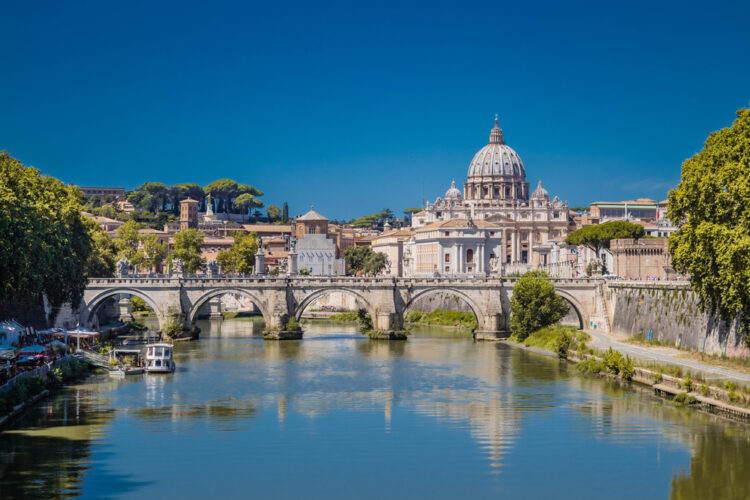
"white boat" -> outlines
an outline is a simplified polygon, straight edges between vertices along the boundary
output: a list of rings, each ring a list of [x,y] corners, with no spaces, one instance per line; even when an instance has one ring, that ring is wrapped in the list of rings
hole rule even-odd
[[[156,343],[146,345],[145,369],[147,373],[170,373],[174,371],[176,367],[173,358],[173,345],[165,343]]]

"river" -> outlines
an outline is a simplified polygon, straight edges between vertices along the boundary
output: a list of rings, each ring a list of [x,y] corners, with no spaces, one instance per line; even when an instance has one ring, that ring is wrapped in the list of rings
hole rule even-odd
[[[689,499],[750,498],[750,426],[666,403],[639,389],[578,375],[566,363],[499,344],[475,342],[465,333],[426,328],[415,331],[407,342],[371,341],[346,324],[308,323],[303,341],[263,341],[259,322],[237,318],[221,322],[201,322],[201,341],[178,344],[175,349],[176,373],[117,379],[97,374],[41,403],[0,438],[0,498],[49,498],[73,496],[92,498],[494,498]]]

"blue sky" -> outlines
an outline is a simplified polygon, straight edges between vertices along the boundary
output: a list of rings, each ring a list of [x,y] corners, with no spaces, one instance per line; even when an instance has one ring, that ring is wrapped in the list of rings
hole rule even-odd
[[[731,124],[735,111],[750,102],[750,2],[448,2],[305,2],[24,2],[0,3],[3,27],[0,31],[0,148],[53,176],[77,184],[134,187],[146,181],[206,183],[225,176],[263,189],[266,204],[289,201],[291,215],[305,212],[311,204],[331,218],[351,218],[388,207],[397,212],[443,194],[453,180],[462,185],[473,154],[486,143],[494,114],[498,112],[507,143],[521,155],[532,187],[540,178],[547,189],[572,205],[645,196],[661,200],[679,180],[681,162],[699,150],[709,132]]]

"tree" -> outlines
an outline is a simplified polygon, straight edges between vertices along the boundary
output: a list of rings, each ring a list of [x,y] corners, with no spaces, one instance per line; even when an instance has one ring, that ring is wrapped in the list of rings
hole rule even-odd
[[[136,254],[138,250],[140,242],[140,235],[138,231],[141,226],[135,221],[131,220],[117,228],[117,239],[115,240],[115,244],[118,251],[117,259],[125,258],[135,265],[134,260],[137,262]]]
[[[170,200],[172,213],[179,214],[180,201],[188,197],[188,190],[184,184],[177,184],[167,188],[168,196]]]
[[[511,322],[510,327],[513,336],[519,340],[523,340],[535,331],[558,322],[567,314],[569,307],[565,300],[555,292],[554,286],[549,280],[547,275],[541,271],[533,271],[525,274],[518,280],[513,288],[513,292],[511,300]]]
[[[289,221],[289,217],[288,204],[286,201],[283,203],[282,212],[282,223],[287,224]]]
[[[244,223],[247,212],[249,208],[258,208],[263,206],[262,202],[256,199],[255,200],[255,196],[249,193],[243,193],[236,197],[233,202],[236,209],[241,210],[243,217],[243,223]]]
[[[597,225],[587,226],[581,228],[568,235],[565,240],[567,244],[576,246],[581,245],[590,248],[599,258],[601,249],[609,249],[611,240],[616,239],[628,238],[637,239],[644,237],[645,233],[643,226],[625,221],[619,220],[617,221],[612,221]],[[602,272],[607,273],[606,268],[602,263]]]
[[[82,214],[81,192],[78,188],[66,186],[57,179],[41,175],[38,170],[25,166],[3,150],[0,154],[0,306],[0,310],[7,311],[10,304],[41,304],[45,296],[54,310],[66,302],[71,302],[74,308],[79,305],[87,281],[86,270],[92,250],[91,227]]]
[[[201,254],[201,247],[203,240],[203,233],[199,232],[195,229],[187,229],[177,232],[174,236],[174,241],[173,248],[167,259],[170,264],[178,257],[184,264],[184,268],[186,273],[192,274],[203,268],[204,263]]]
[[[380,252],[374,252],[371,247],[366,247],[349,247],[344,252],[344,256],[348,271],[355,274],[360,273],[375,275],[382,271],[387,266],[387,256]]]
[[[253,232],[249,234],[241,231],[235,231],[233,235],[234,241],[230,249],[219,252],[217,258],[223,273],[228,273],[251,274],[253,269],[255,260],[255,255],[258,249],[258,242],[257,233]]]
[[[741,332],[745,335],[745,343],[750,343],[750,269],[750,109],[741,109],[731,127],[711,133],[700,152],[683,163],[680,185],[669,193],[668,218],[680,229],[670,237],[671,264],[678,272],[690,275],[692,287],[699,297],[702,310],[719,315],[723,320],[739,319]]]
[[[405,210],[404,211],[404,212],[406,220],[410,222],[414,214],[417,213],[421,212],[423,210],[420,208],[409,208]]]
[[[141,238],[141,245],[136,254],[136,261],[137,263],[151,269],[159,269],[161,266],[167,252],[167,244],[159,240],[158,236],[154,234],[150,234]]]
[[[384,270],[387,264],[387,257],[384,253],[380,252],[372,252],[367,258],[364,265],[364,272],[370,275],[374,276],[378,274],[383,270]]]
[[[274,205],[269,205],[267,208],[267,214],[269,222],[274,222],[280,219],[281,217],[281,209],[278,207]]]
[[[220,179],[215,181],[214,181],[205,187],[205,192],[210,194],[213,197],[224,201],[224,206],[225,212],[228,216],[231,199],[237,195],[239,186],[236,181],[229,179]]]
[[[84,271],[86,278],[106,278],[114,276],[117,249],[113,241],[93,219],[86,218],[85,222],[91,241],[91,251],[85,263]]]
[[[157,182],[146,182],[136,190],[148,192],[155,200],[155,207],[154,213],[158,211],[158,210],[165,211],[167,202],[169,198],[169,192],[167,188],[163,183]]]

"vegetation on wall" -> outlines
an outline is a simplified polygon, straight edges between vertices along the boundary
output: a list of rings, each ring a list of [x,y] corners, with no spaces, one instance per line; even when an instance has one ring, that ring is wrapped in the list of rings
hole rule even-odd
[[[742,109],[737,112],[738,117],[731,126],[710,134],[701,151],[683,163],[681,181],[677,188],[669,192],[668,218],[680,228],[669,238],[673,266],[678,272],[690,275],[692,288],[699,296],[701,309],[717,314],[724,320],[741,319],[740,331],[744,334],[746,344],[750,344],[750,223],[750,109]]]

